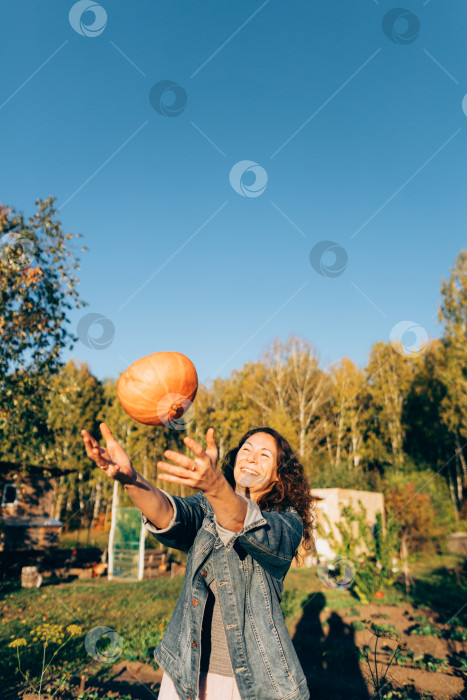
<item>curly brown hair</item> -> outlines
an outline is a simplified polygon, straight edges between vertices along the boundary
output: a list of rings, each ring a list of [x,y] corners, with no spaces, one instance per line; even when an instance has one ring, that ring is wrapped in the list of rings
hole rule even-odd
[[[303,524],[303,535],[301,546],[307,551],[314,549],[314,541],[313,534],[314,520],[313,507],[314,503],[311,493],[310,486],[303,467],[288,441],[282,435],[272,428],[268,427],[258,427],[248,431],[241,437],[237,446],[233,448],[227,453],[222,461],[222,471],[229,484],[235,489],[236,484],[234,476],[234,470],[237,454],[245,441],[255,433],[262,432],[269,434],[275,439],[277,448],[277,468],[278,480],[270,491],[263,495],[258,504],[261,510],[274,510],[283,511],[289,507],[293,507],[301,517]],[[298,549],[295,555],[297,562],[301,563],[301,557]]]

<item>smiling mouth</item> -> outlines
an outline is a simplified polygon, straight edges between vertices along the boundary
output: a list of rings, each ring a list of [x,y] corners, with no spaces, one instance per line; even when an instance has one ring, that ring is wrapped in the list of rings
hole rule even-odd
[[[241,467],[240,471],[246,474],[250,475],[259,476],[259,473],[256,471],[246,467]]]

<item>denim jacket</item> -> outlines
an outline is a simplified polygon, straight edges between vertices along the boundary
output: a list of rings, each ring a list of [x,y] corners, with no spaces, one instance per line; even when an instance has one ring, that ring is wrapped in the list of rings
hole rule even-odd
[[[163,545],[186,552],[188,556],[183,588],[164,636],[153,654],[157,662],[171,678],[179,697],[185,700],[197,700],[201,650],[200,640],[203,614],[208,592],[204,578],[214,573],[234,676],[242,700],[308,700],[310,696],[305,676],[292,643],[280,606],[284,578],[302,539],[303,527],[301,519],[296,510],[290,507],[285,511],[261,511],[256,503],[248,499],[248,510],[243,529],[238,532],[229,531],[218,523],[212,507],[202,492],[183,498],[174,496],[162,490],[173,505],[174,515],[168,528],[158,529],[143,515],[144,525]]]

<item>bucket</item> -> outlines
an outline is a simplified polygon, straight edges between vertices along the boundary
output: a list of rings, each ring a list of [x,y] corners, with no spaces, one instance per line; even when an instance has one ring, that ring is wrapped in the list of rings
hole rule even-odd
[[[22,587],[30,588],[35,587],[40,587],[42,580],[42,576],[38,572],[37,566],[28,566],[22,568],[21,573],[21,583]]]

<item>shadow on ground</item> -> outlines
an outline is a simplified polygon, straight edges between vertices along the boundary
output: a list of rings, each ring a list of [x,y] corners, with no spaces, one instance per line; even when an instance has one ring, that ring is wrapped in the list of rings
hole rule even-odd
[[[320,614],[326,604],[325,596],[321,593],[310,594],[302,606],[303,614],[296,627],[293,642],[307,679],[311,697],[315,700],[371,700],[359,666],[359,652],[354,640],[354,630],[334,611],[328,621],[327,634],[325,634],[320,621]]]

